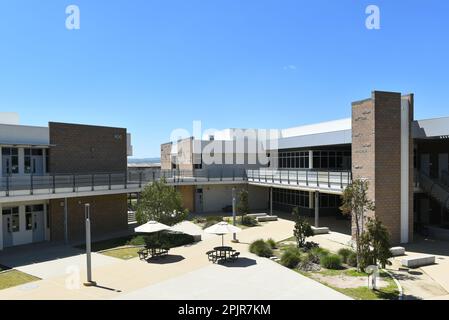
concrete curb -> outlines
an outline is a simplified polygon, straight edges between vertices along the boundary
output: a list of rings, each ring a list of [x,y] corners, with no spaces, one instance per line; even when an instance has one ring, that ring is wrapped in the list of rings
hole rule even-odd
[[[399,300],[403,300],[404,296],[403,291],[403,289],[401,285],[397,279],[396,279],[395,275],[390,272],[389,271],[385,269],[380,269],[385,272],[392,278],[396,285],[399,291]]]

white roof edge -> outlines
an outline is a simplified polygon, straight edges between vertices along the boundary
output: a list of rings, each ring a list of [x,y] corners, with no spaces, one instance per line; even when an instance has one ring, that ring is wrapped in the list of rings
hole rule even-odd
[[[308,135],[339,131],[350,130],[352,129],[352,118],[345,118],[343,119],[335,120],[318,123],[289,128],[281,130],[282,138],[286,138],[290,137]]]

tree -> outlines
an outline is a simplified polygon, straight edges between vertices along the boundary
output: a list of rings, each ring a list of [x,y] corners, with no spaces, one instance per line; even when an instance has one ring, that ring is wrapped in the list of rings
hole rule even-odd
[[[381,222],[381,221],[376,218],[375,219],[369,218],[366,226],[366,230],[363,234],[361,238],[362,255],[362,269],[363,269],[370,265],[379,265],[384,269],[386,265],[390,265],[391,263],[388,259],[392,257],[390,250],[391,245],[389,232]]]
[[[301,217],[299,213],[299,208],[295,206],[292,213],[295,218],[294,236],[296,239],[298,248],[302,248],[305,246],[307,237],[313,236],[313,231],[310,225],[305,218]]]
[[[142,192],[139,204],[138,205],[136,214],[136,218],[139,224],[143,224],[149,221],[156,221],[171,226],[176,224],[186,219],[189,211],[182,209],[182,195],[173,187],[168,185],[163,177],[160,181],[155,181],[151,184],[147,185]]]
[[[249,205],[248,200],[248,191],[246,190],[242,190],[239,194],[239,201],[236,209],[237,209],[238,214],[242,215],[241,216],[241,221],[243,225],[243,217],[248,214],[250,213]]]
[[[367,194],[369,186],[369,182],[361,179],[356,179],[344,190],[342,198],[343,203],[340,208],[343,214],[347,214],[352,216],[352,221],[355,225],[356,229],[355,233],[357,261],[357,268],[360,272],[361,260],[361,255],[362,249],[361,244],[361,238],[363,231],[364,218],[366,212],[375,210],[374,202],[368,198]]]

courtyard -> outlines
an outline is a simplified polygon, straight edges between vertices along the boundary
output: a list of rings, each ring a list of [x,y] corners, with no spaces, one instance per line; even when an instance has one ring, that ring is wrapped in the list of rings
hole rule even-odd
[[[232,243],[233,247],[242,253],[240,257],[235,263],[212,264],[207,258],[206,252],[221,242],[220,237],[204,233],[201,227],[187,220],[176,227],[181,231],[191,234],[201,234],[202,241],[171,249],[169,256],[148,262],[139,260],[135,253],[136,249],[124,247],[117,249],[100,250],[102,246],[92,254],[93,276],[98,286],[88,288],[83,286],[86,272],[85,264],[86,258],[82,247],[77,247],[43,243],[6,250],[0,254],[0,264],[11,270],[11,275],[19,275],[22,282],[8,288],[7,282],[0,292],[0,299],[117,299],[122,300],[171,299],[180,300],[191,299],[196,300],[225,299],[244,300],[248,299],[291,300],[345,300],[351,298],[335,288],[323,276],[326,272],[319,274],[305,274],[289,269],[274,261],[249,253],[249,244],[255,240],[272,238],[280,244],[288,243],[287,239],[291,239],[294,222],[286,216],[274,222],[262,223],[258,226],[244,229],[238,235],[239,243]],[[393,264],[387,268],[401,284],[404,299],[449,299],[449,280],[445,271],[449,265],[449,254],[446,242],[442,242],[419,239],[407,247],[407,255],[430,253],[437,255],[437,264],[412,270],[400,270],[400,258],[393,258]],[[328,250],[335,252],[342,248],[347,248],[352,238],[345,231],[345,222],[322,218],[323,225],[335,225],[330,229],[340,231],[308,238]],[[225,242],[231,243],[232,235],[226,235]],[[359,278],[355,280],[363,282],[363,278]]]

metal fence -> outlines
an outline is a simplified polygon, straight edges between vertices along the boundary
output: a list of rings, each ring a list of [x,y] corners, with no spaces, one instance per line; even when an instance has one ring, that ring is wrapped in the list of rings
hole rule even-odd
[[[350,171],[341,171],[293,170],[260,169],[258,170],[247,170],[247,178],[249,182],[256,182],[268,184],[287,185],[294,185],[308,187],[334,189],[344,189],[352,182],[352,176]]]

